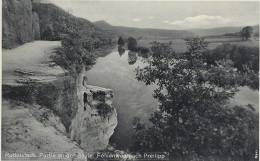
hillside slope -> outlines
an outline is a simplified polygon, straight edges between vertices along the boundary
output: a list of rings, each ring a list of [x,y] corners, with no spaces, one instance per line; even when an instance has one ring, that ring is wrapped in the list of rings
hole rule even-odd
[[[64,34],[68,32],[68,30],[78,27],[82,32],[83,35],[89,36],[94,33],[96,29],[94,25],[92,23],[85,19],[76,17],[67,12],[53,4],[49,3],[33,3],[33,11],[35,11],[39,16],[40,29],[41,37],[42,40],[60,40],[61,38],[61,34]]]
[[[105,21],[98,21],[93,23],[95,24],[95,25],[105,31],[113,33],[119,36],[132,36],[138,38],[138,37],[142,37],[142,39],[147,39],[166,38],[170,38],[174,39],[192,37],[193,35],[193,33],[189,31],[181,30],[171,30],[159,29],[141,28],[128,27],[118,26],[113,26],[108,23]]]

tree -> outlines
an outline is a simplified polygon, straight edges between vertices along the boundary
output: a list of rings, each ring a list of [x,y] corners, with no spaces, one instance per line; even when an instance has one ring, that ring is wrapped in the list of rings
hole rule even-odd
[[[124,39],[120,36],[118,40],[118,45],[120,46],[124,46],[125,44]]]
[[[128,50],[136,51],[137,49],[137,42],[135,38],[131,37],[129,37],[128,40]]]
[[[53,40],[54,35],[53,28],[51,25],[47,25],[46,28],[41,35],[41,38],[44,40]]]
[[[70,19],[68,24],[69,24],[66,28],[66,34],[63,35],[61,43],[63,47],[57,48],[56,53],[57,54],[53,56],[53,60],[59,65],[73,74],[77,74],[86,69],[83,68],[88,68],[95,64],[96,57],[93,55],[94,45],[94,39],[90,36],[88,36],[82,33],[83,31],[77,26],[79,25],[73,25],[75,24],[75,20],[74,19]]]
[[[202,53],[206,50],[207,44],[203,39],[197,38],[186,40],[188,51],[180,55],[175,54],[170,43],[162,43],[154,42],[151,47],[152,55],[147,61],[148,65],[142,68],[137,68],[137,79],[146,83],[145,85],[156,84],[157,88],[154,91],[154,96],[159,102],[159,110],[155,112],[150,119],[152,125],[148,127],[144,127],[135,121],[135,125],[142,127],[136,130],[133,150],[140,151],[165,151],[170,152],[170,156],[176,160],[184,159],[188,160],[204,158],[217,157],[215,156],[225,157],[225,160],[233,159],[238,160],[249,160],[253,156],[258,145],[258,117],[251,111],[238,106],[232,107],[228,106],[228,101],[237,91],[236,87],[240,84],[239,79],[239,75],[233,67],[231,62],[227,61],[218,61],[215,66],[206,64]]]
[[[243,40],[247,40],[251,37],[253,32],[253,28],[251,26],[247,26],[243,28],[242,29],[240,32],[242,39]]]

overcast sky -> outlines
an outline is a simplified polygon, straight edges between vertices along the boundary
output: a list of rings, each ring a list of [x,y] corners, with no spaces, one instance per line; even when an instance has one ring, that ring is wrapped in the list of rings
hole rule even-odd
[[[55,4],[70,12],[74,15],[85,18],[92,21],[104,20],[113,25],[122,26],[126,26],[146,28],[155,28],[178,29],[201,28],[209,28],[225,26],[237,26],[254,25],[259,23],[259,2],[207,2],[203,1],[199,2],[175,2],[163,2],[133,1],[109,1],[98,1],[76,0],[50,0]]]

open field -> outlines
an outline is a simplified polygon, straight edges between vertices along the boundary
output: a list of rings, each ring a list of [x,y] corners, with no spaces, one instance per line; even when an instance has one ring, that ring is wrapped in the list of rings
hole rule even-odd
[[[208,48],[211,49],[213,49],[218,46],[224,43],[228,43],[233,44],[245,46],[258,47],[259,47],[259,39],[255,39],[247,41],[241,41],[241,39],[239,38],[231,38],[219,37],[217,38],[206,38],[205,40],[209,42]],[[186,51],[186,47],[185,40],[183,39],[175,39],[159,38],[157,39],[152,40],[146,39],[142,39],[138,41],[138,45],[140,46],[149,47],[151,42],[156,41],[163,43],[172,42],[172,46],[175,50],[177,52],[182,52]]]

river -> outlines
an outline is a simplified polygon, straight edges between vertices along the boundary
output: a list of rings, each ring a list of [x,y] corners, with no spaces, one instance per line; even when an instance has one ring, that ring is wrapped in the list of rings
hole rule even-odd
[[[135,77],[135,69],[138,65],[142,65],[141,57],[137,57],[136,63],[129,63],[129,55],[131,59],[131,53],[127,51],[121,55],[119,53],[116,48],[109,54],[107,56],[98,58],[97,62],[92,69],[87,72],[88,82],[89,84],[103,87],[113,89],[114,93],[114,98],[113,103],[117,110],[118,114],[118,125],[113,136],[110,141],[112,144],[116,144],[117,149],[124,149],[128,148],[131,142],[131,138],[133,133],[132,126],[132,121],[135,116],[140,117],[143,121],[147,121],[151,113],[156,110],[157,106],[157,102],[152,95],[154,87],[150,86],[146,86],[143,82],[138,82]],[[241,104],[246,105],[250,103],[258,108],[258,91],[254,91],[246,87],[240,87],[241,91],[237,93],[235,97],[231,102],[235,104]]]

